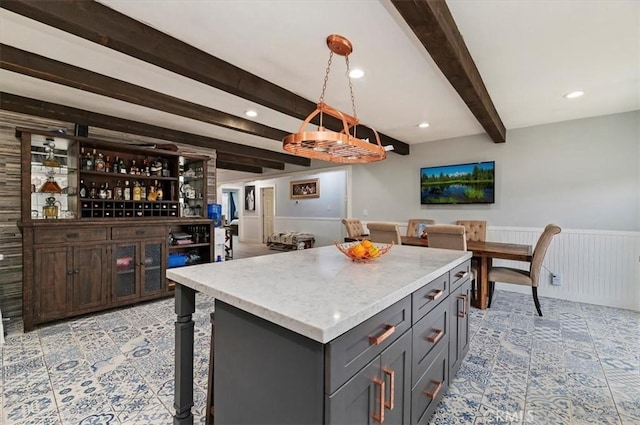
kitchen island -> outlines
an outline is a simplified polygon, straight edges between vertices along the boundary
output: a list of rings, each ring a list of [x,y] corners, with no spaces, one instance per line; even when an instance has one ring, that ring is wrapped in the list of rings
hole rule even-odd
[[[315,424],[380,422],[387,416],[385,423],[426,423],[447,386],[452,362],[465,352],[455,341],[452,360],[452,335],[455,318],[467,318],[470,252],[395,246],[385,256],[368,263],[353,263],[333,246],[329,246],[219,263],[214,263],[168,270],[167,277],[176,282],[176,349],[175,424],[191,424],[193,399],[193,345],[195,294],[197,290],[215,298],[215,342],[214,401],[216,422],[243,424]]]

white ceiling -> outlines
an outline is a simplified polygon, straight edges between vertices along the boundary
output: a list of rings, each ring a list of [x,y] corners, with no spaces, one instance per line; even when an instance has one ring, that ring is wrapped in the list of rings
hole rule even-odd
[[[314,102],[319,98],[329,53],[324,40],[332,32],[349,37],[355,48],[350,58],[351,67],[364,68],[365,77],[353,82],[358,115],[361,121],[390,136],[410,144],[480,133],[484,131],[392,5],[385,0],[301,0],[297,1],[255,0],[152,0],[139,1],[100,0],[104,4]],[[546,123],[640,109],[640,1],[451,0],[447,3],[507,130]],[[255,121],[287,131],[297,131],[301,121],[21,16],[1,9],[0,42],[238,116],[251,107],[260,113]],[[242,133],[2,70],[0,74],[1,91],[281,152],[280,142]],[[334,57],[326,98],[328,104],[350,113],[351,109],[343,58]],[[585,97],[567,101],[561,95],[574,90],[585,90]],[[428,129],[419,129],[416,125],[424,120],[432,123]]]

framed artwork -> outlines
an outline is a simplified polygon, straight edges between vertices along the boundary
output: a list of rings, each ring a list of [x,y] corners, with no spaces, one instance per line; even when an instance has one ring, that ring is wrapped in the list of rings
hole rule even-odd
[[[245,186],[244,188],[245,198],[245,210],[250,211],[255,211],[255,188],[254,184],[249,186]]]
[[[313,198],[318,198],[320,195],[319,179],[315,178],[317,179],[313,179],[294,181],[290,181],[290,199]]]

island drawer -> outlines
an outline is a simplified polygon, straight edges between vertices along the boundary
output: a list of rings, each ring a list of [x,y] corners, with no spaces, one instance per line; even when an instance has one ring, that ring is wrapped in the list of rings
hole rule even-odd
[[[411,425],[425,425],[429,423],[433,412],[435,411],[440,396],[446,392],[449,380],[448,373],[448,363],[447,346],[445,345],[431,358],[427,369],[413,388],[411,394]]]
[[[51,229],[37,229],[34,233],[34,244],[44,244],[59,243],[76,242],[101,241],[107,239],[107,233],[105,228],[84,228],[80,229],[65,227],[67,228]]]
[[[408,296],[350,330],[330,342],[325,349],[325,393],[330,395],[378,355],[411,327],[411,297]]]
[[[163,226],[138,226],[134,227],[112,227],[112,234],[111,238],[115,240],[122,239],[135,239],[155,237],[163,237],[167,236],[167,229]]]
[[[444,274],[416,291],[412,295],[412,323],[414,324],[420,320],[425,315],[434,308],[448,296],[449,292],[449,273]]]
[[[439,351],[441,347],[448,347],[449,343],[449,337],[450,305],[448,301],[440,304],[417,323],[413,327],[413,347],[412,370],[412,384],[416,384],[418,380],[433,361],[433,356]]]
[[[455,267],[449,272],[451,285],[449,290],[452,292],[466,280],[471,277],[471,262],[472,261],[468,260],[460,265]]]

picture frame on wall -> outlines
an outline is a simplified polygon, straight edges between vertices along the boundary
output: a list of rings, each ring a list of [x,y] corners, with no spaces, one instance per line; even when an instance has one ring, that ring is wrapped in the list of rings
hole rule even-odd
[[[319,179],[311,179],[295,181],[290,181],[290,198],[293,199],[316,198],[320,198],[320,188]]]
[[[255,211],[255,186],[253,185],[249,185],[244,187],[245,201],[245,210],[250,211]]]

